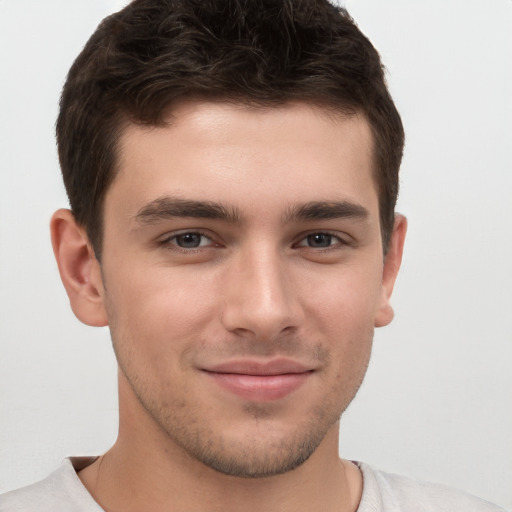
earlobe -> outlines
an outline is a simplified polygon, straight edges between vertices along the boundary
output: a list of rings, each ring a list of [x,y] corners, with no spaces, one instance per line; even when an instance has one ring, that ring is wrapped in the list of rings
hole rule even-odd
[[[95,326],[107,326],[108,321],[104,305],[104,290],[99,262],[95,256],[84,229],[77,224],[71,211],[66,209],[60,209],[53,214],[50,225],[52,245],[62,281],[67,292],[72,310],[79,320],[88,325]]]
[[[390,300],[398,272],[401,264],[405,239],[407,228],[407,219],[401,215],[397,215],[395,221],[393,231],[386,256],[384,261],[381,291],[381,300],[375,316],[375,327],[382,327],[387,325],[393,320],[394,312],[390,304]]]

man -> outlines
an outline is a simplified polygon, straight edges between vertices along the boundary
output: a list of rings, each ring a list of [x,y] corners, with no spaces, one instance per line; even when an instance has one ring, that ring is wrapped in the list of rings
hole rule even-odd
[[[326,511],[413,510],[499,510],[490,504],[440,486],[417,483],[338,458],[339,418],[360,387],[369,359],[374,328],[389,324],[393,315],[389,300],[400,264],[406,228],[405,218],[394,214],[403,141],[402,123],[386,88],[379,56],[346,13],[325,2],[273,1],[171,1],[137,0],[102,23],[73,65],[64,88],[57,128],[60,162],[72,210],[58,210],[51,221],[52,241],[61,276],[76,317],[90,326],[109,325],[119,366],[119,439],[108,453],[94,459],[70,459],[45,481],[2,497],[0,510],[152,510],[322,510]]]

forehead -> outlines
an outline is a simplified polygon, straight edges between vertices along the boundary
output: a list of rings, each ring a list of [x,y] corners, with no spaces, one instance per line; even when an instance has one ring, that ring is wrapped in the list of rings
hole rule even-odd
[[[106,198],[107,204],[110,196],[125,202],[126,207],[139,208],[143,204],[165,195],[204,200],[219,201],[219,197],[243,210],[254,204],[287,206],[291,204],[319,200],[349,200],[375,206],[377,202],[376,186],[373,179],[373,146],[371,130],[365,118],[360,115],[347,116],[306,104],[298,103],[269,108],[214,102],[197,102],[182,103],[175,109],[164,126],[149,127],[130,124],[125,130],[120,140],[118,172]]]

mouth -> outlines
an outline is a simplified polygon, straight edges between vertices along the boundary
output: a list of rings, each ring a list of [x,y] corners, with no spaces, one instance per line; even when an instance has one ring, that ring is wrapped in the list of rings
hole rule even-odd
[[[282,399],[300,388],[313,374],[315,370],[295,361],[287,359],[278,359],[265,362],[250,360],[230,361],[202,370],[210,379],[223,390],[235,395],[245,400],[256,401],[272,401]]]

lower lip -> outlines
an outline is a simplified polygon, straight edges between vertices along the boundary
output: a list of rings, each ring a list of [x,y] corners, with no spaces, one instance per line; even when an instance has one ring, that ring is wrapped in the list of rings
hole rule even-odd
[[[309,377],[312,372],[307,372],[295,374],[267,375],[254,375],[206,372],[210,378],[214,380],[220,387],[246,400],[259,401],[266,401],[277,400],[285,397],[302,386]]]

